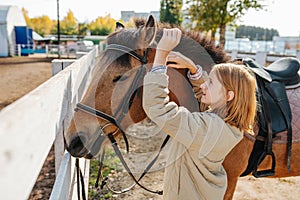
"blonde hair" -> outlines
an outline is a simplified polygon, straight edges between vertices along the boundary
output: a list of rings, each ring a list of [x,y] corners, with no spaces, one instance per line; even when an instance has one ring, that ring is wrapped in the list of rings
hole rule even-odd
[[[223,64],[218,64],[213,67],[212,71],[214,71],[219,80],[223,85],[225,89],[227,94],[228,91],[234,91],[234,98],[230,101],[227,102],[223,112],[223,117],[225,122],[240,129],[241,131],[252,132],[256,114],[257,108],[256,93],[256,80],[253,74],[252,74],[246,69],[244,65],[239,65],[231,63],[227,63]]]

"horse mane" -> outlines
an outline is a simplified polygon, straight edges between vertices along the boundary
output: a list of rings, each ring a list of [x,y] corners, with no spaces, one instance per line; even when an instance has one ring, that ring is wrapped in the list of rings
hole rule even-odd
[[[230,59],[226,54],[225,50],[220,46],[215,44],[213,40],[209,40],[205,35],[198,31],[188,31],[184,30],[181,26],[171,24],[163,22],[158,23],[158,30],[159,28],[158,34],[158,38],[156,38],[156,42],[157,40],[158,42],[162,35],[162,31],[160,31],[164,28],[179,28],[182,32],[182,34],[190,38],[195,41],[202,46],[213,59],[216,64],[221,63],[228,62]],[[144,26],[145,25],[146,19],[142,18],[135,18],[134,21],[136,28],[140,28]]]
[[[203,35],[199,32],[195,31],[185,31],[182,27],[169,24],[170,23],[158,23],[158,28],[155,40],[156,42],[159,41],[162,36],[163,28],[173,28],[177,27],[181,30],[187,41],[182,47],[176,48],[173,50],[183,52],[189,57],[195,59],[193,60],[196,64],[200,64],[204,57],[210,56],[215,64],[228,62],[229,58],[223,48],[214,44],[214,41],[210,40]],[[124,28],[118,29],[113,33],[108,36],[106,42],[108,44],[112,44],[114,43],[126,46],[136,51],[136,41],[135,34],[135,30],[143,27],[146,23],[146,19],[142,18],[135,18],[134,21],[136,29],[125,29]],[[99,63],[101,59],[102,71],[103,69],[103,65],[106,66],[115,61],[120,65],[118,66],[125,68],[130,67],[129,55],[125,53],[117,51],[103,51],[99,57]],[[207,66],[206,70],[209,72],[211,66]],[[199,44],[203,48],[199,50]],[[100,68],[99,70],[94,69],[99,73]]]

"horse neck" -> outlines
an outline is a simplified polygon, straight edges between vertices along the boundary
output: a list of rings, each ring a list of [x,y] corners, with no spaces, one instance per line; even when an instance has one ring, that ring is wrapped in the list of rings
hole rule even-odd
[[[182,106],[186,108],[190,111],[192,112],[199,111],[199,103],[196,98],[191,85],[186,75],[187,74],[187,70],[175,70],[171,68],[170,68],[167,73],[169,77],[169,81],[170,101],[173,101],[177,103],[177,105]]]

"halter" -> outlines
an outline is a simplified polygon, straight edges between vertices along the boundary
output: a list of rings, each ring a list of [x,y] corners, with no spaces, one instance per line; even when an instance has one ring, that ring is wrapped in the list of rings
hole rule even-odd
[[[111,124],[117,127],[120,131],[124,139],[126,146],[127,152],[129,151],[129,147],[127,138],[125,134],[125,132],[122,128],[120,124],[123,119],[128,112],[130,108],[135,95],[138,88],[141,84],[143,80],[143,78],[146,72],[146,69],[145,64],[147,64],[147,59],[148,49],[145,50],[144,55],[145,56],[141,56],[138,54],[133,50],[125,46],[116,44],[109,44],[111,45],[107,45],[106,50],[113,50],[120,51],[126,53],[130,55],[141,62],[142,64],[140,68],[139,68],[129,89],[117,109],[114,115],[110,115],[81,103],[78,103],[75,109],[75,111],[80,110],[97,117],[106,120]]]
[[[145,187],[139,183],[141,179],[150,169],[153,165],[157,159],[162,149],[166,144],[168,140],[168,135],[163,143],[160,150],[157,155],[150,163],[146,168],[143,173],[138,180],[134,176],[124,159],[120,151],[114,136],[116,132],[120,131],[124,139],[126,146],[127,152],[129,151],[129,147],[127,138],[125,132],[122,128],[120,124],[123,119],[128,112],[132,104],[134,98],[139,87],[142,83],[144,77],[146,73],[146,66],[145,66],[148,62],[147,55],[148,57],[148,47],[144,52],[144,56],[139,55],[132,49],[122,45],[115,44],[111,44],[106,46],[106,50],[111,50],[120,51],[128,54],[142,63],[141,67],[139,68],[129,89],[113,115],[110,115],[81,103],[78,103],[74,111],[80,110],[109,122],[106,126],[110,124],[115,126],[118,129],[112,133],[108,133],[107,135],[112,145],[115,152],[126,170],[135,182],[133,185],[116,193],[123,193],[128,191],[136,184],[142,188],[149,192],[158,194],[162,195],[162,191],[153,191]],[[104,132],[104,127],[100,127],[101,128]]]

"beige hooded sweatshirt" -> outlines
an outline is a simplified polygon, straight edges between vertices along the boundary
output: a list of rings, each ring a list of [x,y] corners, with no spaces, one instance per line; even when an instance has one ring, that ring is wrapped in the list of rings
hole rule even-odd
[[[171,136],[170,151],[167,159],[164,177],[163,198],[167,200],[222,200],[225,193],[227,185],[227,176],[222,164],[226,155],[231,151],[234,146],[240,142],[243,136],[242,132],[237,128],[226,124],[220,117],[213,113],[205,112],[196,112],[192,113],[185,108],[179,106],[174,102],[169,102],[168,77],[165,73],[159,72],[148,72],[144,79],[143,100],[143,108],[150,119],[167,134]],[[190,80],[194,87],[195,93],[200,84],[200,80]]]

